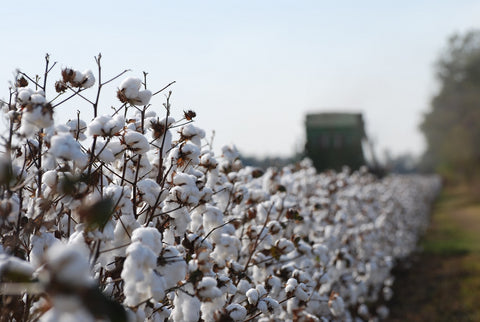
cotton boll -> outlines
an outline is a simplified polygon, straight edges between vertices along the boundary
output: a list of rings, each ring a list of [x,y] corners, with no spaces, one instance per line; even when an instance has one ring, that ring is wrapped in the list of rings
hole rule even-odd
[[[22,113],[21,125],[19,131],[20,134],[26,137],[30,137],[37,131],[43,128],[50,127],[53,123],[53,110],[42,105],[37,105],[28,110]]]
[[[82,120],[80,120],[75,119],[67,122],[67,126],[72,136],[76,139],[78,138],[79,141],[82,141],[86,139],[85,130],[86,132],[87,127],[86,122]]]
[[[242,321],[246,318],[247,314],[247,310],[242,306],[238,304],[234,303],[235,304],[231,304],[226,307],[226,310],[230,318],[234,321]]]
[[[126,145],[128,149],[134,152],[139,154],[143,154],[149,151],[150,147],[148,141],[143,134],[133,131],[128,131],[123,137],[125,145]]]
[[[187,265],[185,261],[181,255],[175,247],[171,246],[166,246],[159,259],[160,264],[157,269],[159,273],[165,277],[166,288],[168,289],[176,286],[178,282],[182,281],[186,276]]]
[[[125,123],[123,116],[117,115],[113,117],[108,115],[97,116],[87,127],[87,135],[109,137],[113,136],[119,132],[124,127]]]
[[[191,142],[199,147],[201,147],[201,141],[205,136],[205,131],[197,127],[190,123],[182,127],[180,131],[181,139],[191,141]]]
[[[197,288],[197,293],[199,297],[202,301],[211,301],[215,298],[222,296],[222,292],[215,286],[217,286],[217,282],[214,278],[210,277],[206,276],[208,277],[203,277],[201,281],[198,283]]]
[[[137,105],[147,105],[149,102],[152,96],[152,92],[149,90],[143,90],[138,92],[138,95],[136,99],[137,99],[138,103]]]
[[[123,91],[125,96],[130,99],[135,99],[138,95],[139,90],[141,86],[142,82],[139,78],[132,77],[128,77],[122,81],[119,87],[119,89]]]
[[[200,313],[201,303],[197,297],[193,297],[183,292],[177,292],[173,303],[175,308],[172,311],[172,316],[173,321],[197,322],[200,317]]]
[[[259,300],[261,301],[258,301],[257,305],[257,309],[263,313],[265,314],[268,313],[268,308],[267,303],[263,300]]]
[[[298,284],[297,280],[293,278],[289,278],[287,282],[285,288],[285,292],[288,294],[294,292]]]
[[[21,104],[19,105],[24,105],[28,103],[29,103],[31,95],[35,92],[33,90],[29,88],[25,88],[25,89],[20,90],[17,95],[17,103]]]
[[[106,163],[110,163],[115,161],[115,157],[113,153],[109,148],[107,142],[101,142],[97,141],[95,148],[95,153],[98,158],[102,161]]]
[[[257,303],[259,299],[259,294],[257,290],[257,289],[252,288],[248,290],[245,295],[246,295],[249,303],[254,305],[257,304]]]
[[[234,145],[230,145],[222,147],[222,156],[227,160],[230,162],[232,162],[238,158],[239,157],[239,153],[237,149]]]
[[[30,252],[30,261],[35,267],[39,267],[43,263],[46,251],[53,245],[60,240],[56,239],[52,233],[45,232],[41,232],[41,233],[31,236],[31,242],[32,248]]]
[[[241,294],[246,294],[250,289],[252,285],[246,280],[245,279],[241,279],[237,286],[237,291]]]
[[[83,89],[84,88],[88,88],[92,87],[95,83],[95,78],[92,71],[90,70],[86,70],[82,73],[82,77],[83,76],[81,81]]]
[[[328,302],[328,305],[332,314],[336,317],[342,316],[345,312],[345,304],[342,298],[336,293],[332,293]]]
[[[155,181],[151,179],[144,179],[137,182],[137,186],[138,192],[141,196],[142,200],[146,202],[148,205],[152,206],[158,205],[165,199],[168,194],[167,190],[164,190],[161,194],[161,189],[159,185]]]
[[[34,272],[34,266],[29,262],[22,260],[19,258],[2,253],[0,248],[0,276],[5,276],[9,273],[17,274],[22,276],[31,277]]]
[[[86,254],[80,251],[73,245],[65,245],[61,243],[54,243],[48,250],[46,253],[46,265],[44,269],[48,274],[45,280],[40,273],[41,282],[48,283],[53,280],[70,285],[85,287],[86,286],[93,285],[93,280],[90,275],[90,266],[88,262]]]
[[[87,155],[82,151],[79,143],[68,133],[59,133],[52,137],[49,152],[56,157],[66,160],[71,160],[75,162],[81,167],[87,166],[88,159]]]
[[[140,241],[143,245],[148,246],[152,250],[157,257],[162,249],[162,236],[160,232],[156,228],[148,227],[141,227],[143,228],[138,228],[133,231],[132,238],[132,242]]]
[[[299,300],[303,301],[307,301],[309,298],[311,294],[309,293],[311,293],[309,289],[304,283],[299,283],[295,290],[295,295]]]

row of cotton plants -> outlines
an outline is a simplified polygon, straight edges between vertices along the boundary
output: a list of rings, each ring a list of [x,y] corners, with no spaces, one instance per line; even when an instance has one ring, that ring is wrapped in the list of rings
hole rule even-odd
[[[10,89],[10,95],[2,105],[8,129],[2,138],[3,151],[0,160],[0,244],[1,313],[4,320],[79,321],[107,320],[116,321],[274,321],[371,320],[386,316],[393,280],[390,272],[396,260],[409,254],[415,247],[419,233],[427,226],[429,206],[439,188],[438,179],[417,176],[376,179],[366,172],[316,173],[309,161],[281,169],[262,170],[243,166],[234,147],[224,147],[220,155],[215,155],[205,139],[205,132],[192,124],[196,112],[172,107],[169,85],[154,92],[147,87],[146,73],[143,80],[121,74],[102,82],[100,56],[96,57],[98,73],[67,68],[57,70],[47,57],[43,77],[32,77],[20,71]],[[84,106],[66,124],[55,124],[54,115],[74,98]],[[119,104],[107,113],[99,104],[100,95],[117,96]],[[165,102],[159,106],[150,102],[155,95],[163,96]],[[57,81],[49,87],[50,77]]]

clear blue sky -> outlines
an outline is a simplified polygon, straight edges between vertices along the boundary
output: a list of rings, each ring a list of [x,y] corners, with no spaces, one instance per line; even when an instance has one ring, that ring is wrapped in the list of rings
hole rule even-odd
[[[7,98],[8,83],[17,67],[30,74],[42,73],[44,55],[47,51],[60,66],[95,70],[94,56],[101,51],[105,78],[125,69],[131,69],[130,75],[141,77],[143,71],[148,71],[151,88],[156,90],[175,79],[173,98],[174,115],[180,116],[183,109],[192,108],[198,113],[197,124],[209,133],[216,130],[215,143],[217,148],[224,144],[234,143],[242,153],[253,155],[290,155],[303,144],[305,113],[317,111],[360,111],[364,113],[368,133],[375,143],[380,154],[386,147],[395,154],[409,151],[418,154],[424,149],[423,138],[417,129],[422,117],[428,109],[431,96],[435,93],[434,62],[452,33],[480,27],[480,2],[464,0],[450,1],[287,1],[254,0],[232,1],[76,1],[30,1],[2,3],[0,71],[0,98]],[[114,92],[120,81],[106,89],[102,103],[105,113],[114,102]],[[69,111],[57,111],[67,117],[75,114],[76,105]],[[161,108],[162,98],[158,97],[152,102]]]

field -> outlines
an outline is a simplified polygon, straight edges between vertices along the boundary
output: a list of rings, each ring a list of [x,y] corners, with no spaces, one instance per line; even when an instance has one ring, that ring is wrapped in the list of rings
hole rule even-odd
[[[431,225],[420,245],[423,251],[415,255],[395,271],[397,277],[394,287],[395,294],[390,306],[391,312],[390,321],[480,321],[480,244],[480,200],[474,192],[463,186],[461,187],[446,187],[433,207]]]

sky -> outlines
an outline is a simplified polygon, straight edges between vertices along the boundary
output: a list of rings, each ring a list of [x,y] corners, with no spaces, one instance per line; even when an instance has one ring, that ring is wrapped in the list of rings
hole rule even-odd
[[[2,3],[0,25],[2,48],[0,55],[0,98],[8,98],[8,84],[17,68],[30,75],[43,73],[45,52],[58,64],[51,77],[60,79],[60,69],[66,67],[97,70],[94,57],[101,52],[103,79],[111,78],[126,69],[130,69],[128,75],[142,78],[144,71],[148,72],[148,86],[153,92],[173,81],[172,114],[179,118],[187,108],[197,112],[197,126],[206,130],[209,140],[214,130],[214,145],[217,151],[225,144],[234,144],[242,154],[250,156],[289,156],[303,148],[305,137],[305,114],[315,112],[362,112],[366,123],[366,131],[380,157],[387,150],[394,155],[409,153],[420,155],[426,146],[418,127],[438,86],[435,79],[435,61],[445,47],[449,36],[480,27],[480,2],[467,0],[445,1],[326,1],[314,0],[172,1],[84,1],[75,2],[59,1],[27,1]],[[105,87],[100,105],[107,114],[111,105],[116,105],[115,92],[120,79]],[[59,118],[74,118],[78,108],[87,122],[91,117],[79,103],[55,112]],[[153,108],[160,113],[165,97],[158,94],[152,101]]]

